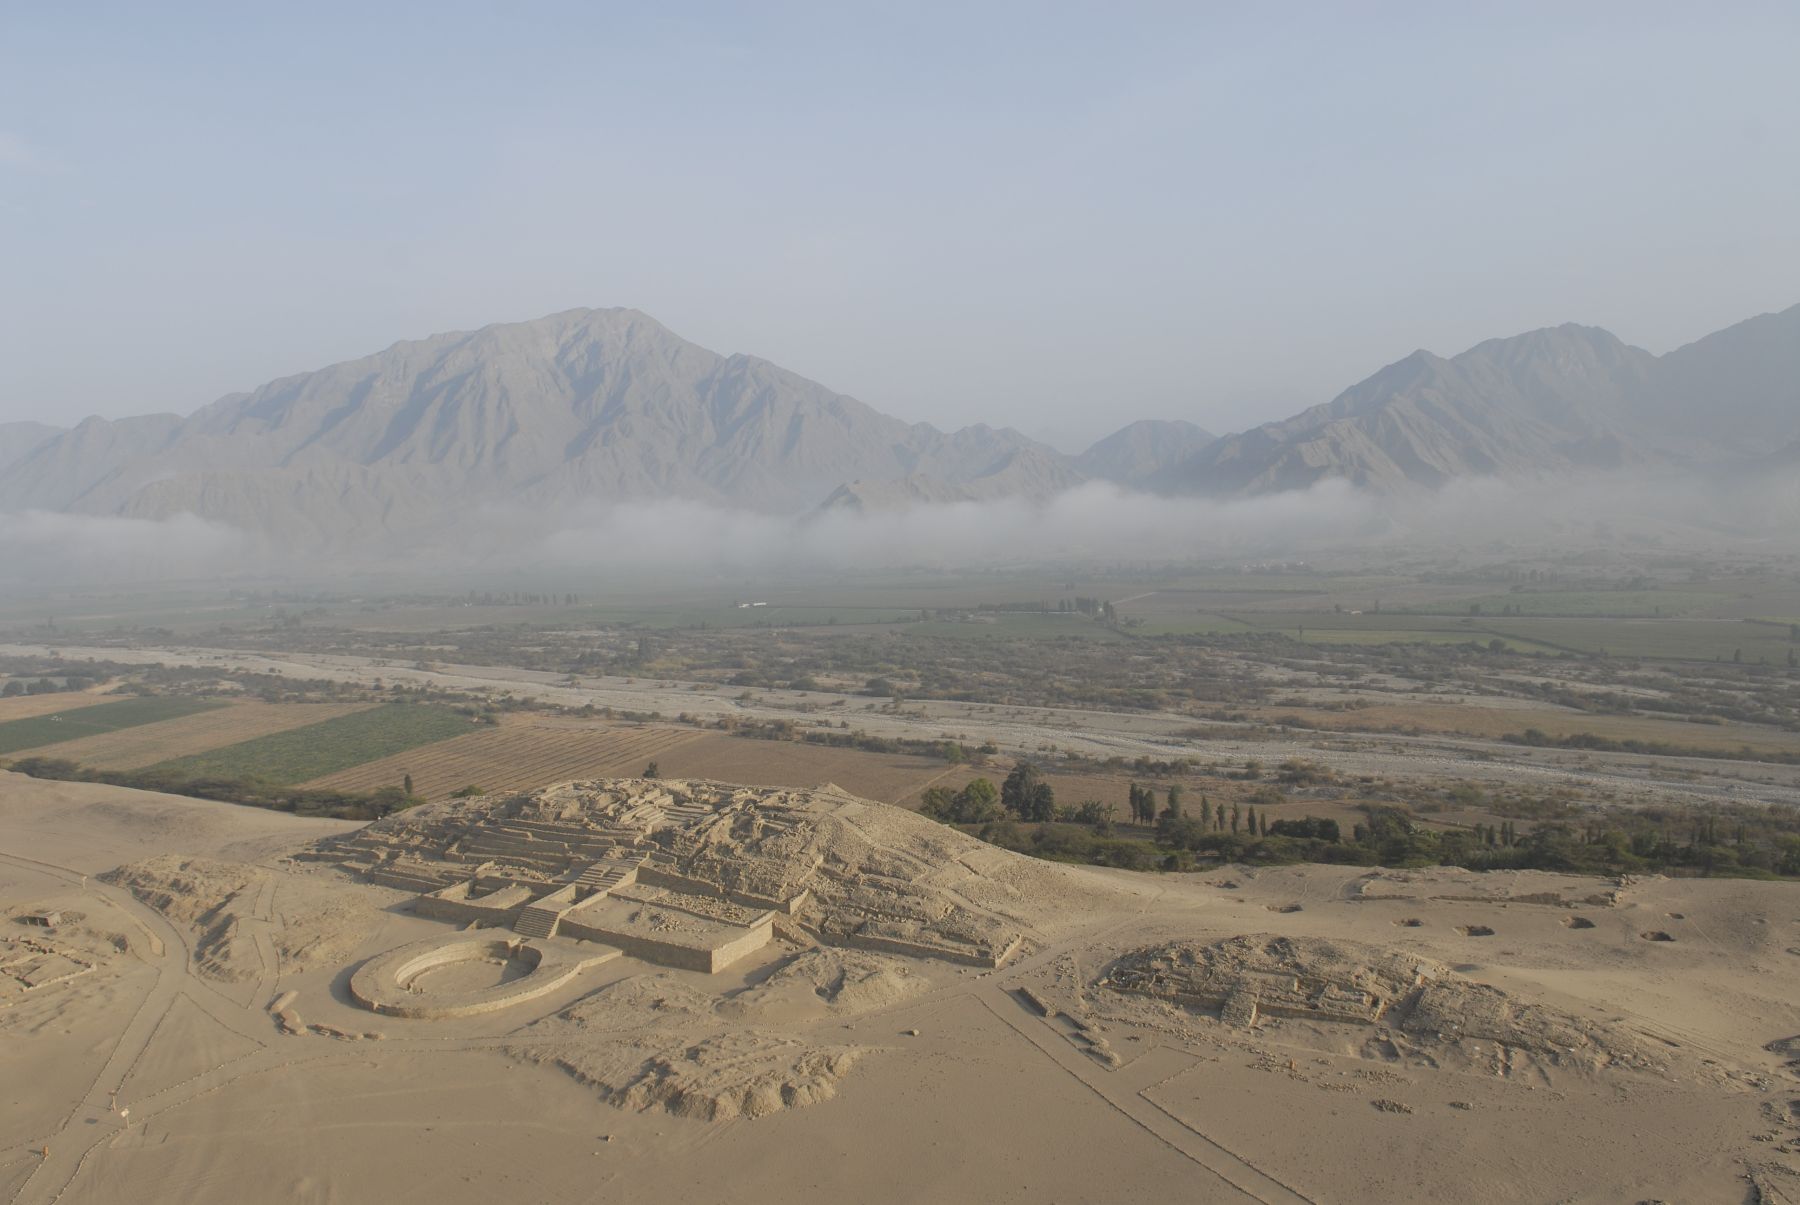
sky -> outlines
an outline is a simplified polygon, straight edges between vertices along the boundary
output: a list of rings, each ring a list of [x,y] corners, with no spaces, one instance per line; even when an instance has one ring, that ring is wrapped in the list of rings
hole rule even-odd
[[[1800,5],[1784,4],[777,3],[713,4],[58,5],[0,0],[0,421],[191,410],[225,394],[426,335],[586,306],[634,305],[704,347],[757,354],[911,421],[1008,424],[1072,451],[1134,417],[1186,418],[1215,430],[1239,429],[1316,403],[1419,347],[1450,355],[1483,339],[1567,321],[1597,324],[1657,353],[1800,296]]]

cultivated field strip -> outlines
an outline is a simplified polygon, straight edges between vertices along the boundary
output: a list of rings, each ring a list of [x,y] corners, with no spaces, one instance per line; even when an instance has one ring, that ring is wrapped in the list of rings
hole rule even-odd
[[[449,708],[413,703],[391,703],[267,734],[206,751],[157,763],[155,768],[192,775],[254,778],[269,783],[292,784],[347,770],[418,747],[449,740],[469,732],[473,721]]]
[[[174,697],[130,697],[109,700],[101,704],[0,723],[0,755],[13,756],[25,750],[53,749],[87,736],[104,734],[221,708],[226,705],[215,700]]]
[[[430,800],[442,799],[464,786],[475,785],[490,790],[524,790],[573,779],[640,776],[650,761],[702,735],[679,727],[619,727],[524,720],[484,729],[324,776],[303,784],[310,787],[364,791],[399,785],[410,774],[416,793]]]
[[[74,710],[103,703],[117,701],[117,697],[85,692],[59,692],[51,694],[22,696],[0,699],[0,723]]]
[[[195,755],[241,742],[369,709],[372,703],[271,703],[241,700],[221,709],[59,743],[44,749],[43,754],[76,761],[84,766],[100,769],[136,769],[173,758]]]
[[[942,760],[909,754],[881,753],[792,742],[759,740],[711,733],[672,751],[662,759],[661,770],[665,776],[710,779],[754,786],[813,788],[829,782],[863,798],[889,803],[916,802],[920,792],[954,770]]]
[[[1664,743],[1685,748],[1733,752],[1747,749],[1800,754],[1800,735],[1765,726],[1726,721],[1715,724],[1694,723],[1675,716],[1644,715],[1618,716],[1525,701],[1489,700],[1477,705],[1435,700],[1409,703],[1379,704],[1343,711],[1277,706],[1245,708],[1246,714],[1264,722],[1278,724],[1286,717],[1296,717],[1309,727],[1364,732],[1436,732],[1494,739],[1536,728],[1555,738],[1585,733],[1620,741],[1633,740]]]

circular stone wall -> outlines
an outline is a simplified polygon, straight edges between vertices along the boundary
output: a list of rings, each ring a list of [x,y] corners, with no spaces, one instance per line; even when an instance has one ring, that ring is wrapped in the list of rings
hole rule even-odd
[[[348,987],[354,1001],[375,1012],[398,1017],[426,1019],[469,1016],[509,1007],[557,990],[586,967],[619,955],[618,951],[602,946],[568,951],[521,940],[461,935],[427,940],[400,947],[370,960],[355,972]],[[427,972],[460,962],[518,959],[530,968],[526,974],[506,982],[468,991],[432,991],[415,989],[412,985]]]

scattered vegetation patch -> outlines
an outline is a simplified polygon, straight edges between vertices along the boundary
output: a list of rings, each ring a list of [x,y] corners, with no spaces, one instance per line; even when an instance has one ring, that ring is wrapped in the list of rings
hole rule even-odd
[[[308,816],[356,820],[375,820],[422,801],[408,796],[402,787],[390,787],[372,792],[361,792],[300,788],[248,778],[190,774],[156,767],[138,770],[97,770],[63,759],[32,757],[11,762],[6,769],[45,780],[95,783],[278,810]]]
[[[1502,739],[1508,743],[1524,746],[1629,753],[1638,755],[1730,760],[1759,761],[1784,765],[1800,765],[1800,753],[1743,747],[1735,751],[1705,746],[1678,745],[1663,741],[1608,738],[1584,731],[1555,738],[1533,727],[1521,733],[1506,734]]]

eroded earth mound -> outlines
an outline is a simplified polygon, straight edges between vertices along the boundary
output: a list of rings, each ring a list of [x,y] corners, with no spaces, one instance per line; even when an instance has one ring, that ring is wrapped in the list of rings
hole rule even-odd
[[[1379,1030],[1371,1046],[1392,1056],[1416,1049],[1432,1062],[1485,1067],[1506,1074],[1522,1063],[1591,1071],[1613,1066],[1661,1070],[1642,1042],[1622,1027],[1604,1027],[1538,1004],[1516,1000],[1497,987],[1464,979],[1443,964],[1412,954],[1360,943],[1251,933],[1209,943],[1178,941],[1142,948],[1117,960],[1095,986],[1166,1000],[1188,1008],[1217,1014],[1221,1021],[1248,1029],[1276,1018]]]
[[[194,933],[194,964],[202,975],[225,982],[241,982],[278,969],[267,965],[257,940],[260,931],[285,972],[342,962],[369,935],[378,913],[369,904],[244,863],[163,855],[121,866],[100,876]],[[277,891],[281,892],[281,909],[275,908]]]

